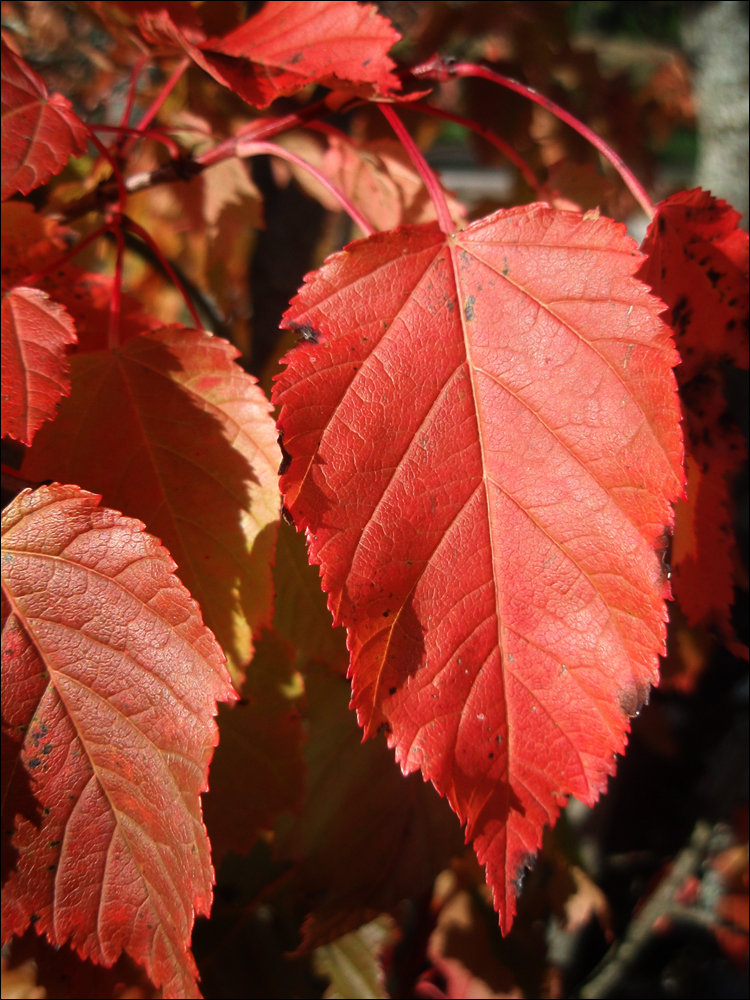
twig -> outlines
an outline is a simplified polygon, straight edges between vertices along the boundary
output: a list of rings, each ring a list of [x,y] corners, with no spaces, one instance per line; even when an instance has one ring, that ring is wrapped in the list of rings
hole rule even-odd
[[[635,918],[631,921],[623,941],[612,949],[599,969],[580,991],[581,1000],[602,1000],[611,996],[622,981],[628,970],[636,961],[650,938],[657,919],[664,916],[678,918],[683,917],[682,909],[674,902],[674,896],[687,877],[698,871],[711,835],[711,826],[704,821],[699,821],[695,826],[688,845],[678,855],[669,871]]]

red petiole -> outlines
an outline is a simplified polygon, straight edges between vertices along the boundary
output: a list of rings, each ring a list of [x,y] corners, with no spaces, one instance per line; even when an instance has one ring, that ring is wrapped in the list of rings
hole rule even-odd
[[[123,137],[132,136],[139,138],[150,138],[160,143],[166,147],[172,158],[178,159],[180,155],[180,150],[177,144],[167,136],[156,130],[150,130],[142,131],[138,129],[121,126],[97,125],[93,125],[89,127],[95,131],[100,131],[116,133]]]
[[[349,199],[319,170],[297,155],[273,143],[242,139],[237,142],[236,155],[241,157],[257,155],[265,153],[275,155],[303,168],[319,181],[338,201],[350,217],[366,236],[374,234],[374,229]]]
[[[608,161],[614,166],[633,195],[649,218],[653,217],[655,209],[645,189],[620,157],[605,141],[578,119],[553,101],[529,87],[481,65],[469,63],[446,64],[437,57],[411,70],[415,77],[437,80],[444,80],[454,77],[479,77],[487,79],[528,98],[548,110],[561,120],[570,126],[597,148]]]
[[[378,105],[411,158],[414,165],[424,182],[435,208],[440,229],[448,236],[456,230],[450,215],[444,193],[436,177],[419,150],[416,144],[391,105],[382,103]]]
[[[163,268],[183,298],[197,329],[202,329],[203,326],[192,302],[180,280],[169,262],[164,256],[157,244],[146,230],[127,216],[122,216],[122,225],[140,237],[154,253]]]
[[[412,102],[409,107],[434,117],[453,122],[478,134],[496,148],[512,163],[516,166],[530,188],[535,192],[539,190],[539,182],[531,169],[514,148],[490,130],[468,118],[422,102]]]
[[[120,326],[122,283],[123,260],[125,245],[120,220],[116,220],[112,228],[117,242],[117,252],[109,315],[108,340],[108,349],[112,350],[119,346],[120,338]]]

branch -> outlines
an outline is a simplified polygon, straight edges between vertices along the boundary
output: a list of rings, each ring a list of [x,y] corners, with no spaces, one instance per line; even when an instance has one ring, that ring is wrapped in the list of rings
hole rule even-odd
[[[187,181],[214,164],[235,156],[238,142],[245,142],[265,140],[296,127],[300,127],[319,117],[334,113],[337,109],[329,107],[326,99],[293,113],[275,118],[271,117],[257,119],[240,129],[238,133],[197,157],[184,156],[175,158],[157,168],[127,177],[124,182],[125,190],[130,194],[149,188],[179,180]],[[118,190],[113,179],[106,179],[93,191],[58,210],[55,217],[62,221],[71,222],[93,211],[104,211],[117,201]],[[139,138],[143,127],[143,122],[134,130],[133,139]]]
[[[629,969],[637,960],[650,939],[656,921],[661,917],[684,918],[683,908],[678,908],[674,901],[674,896],[687,877],[697,872],[700,865],[711,835],[711,827],[704,821],[699,821],[695,826],[688,845],[679,854],[666,875],[635,918],[630,923],[624,940],[605,957],[604,963],[580,991],[581,1000],[600,1000],[612,996]]]

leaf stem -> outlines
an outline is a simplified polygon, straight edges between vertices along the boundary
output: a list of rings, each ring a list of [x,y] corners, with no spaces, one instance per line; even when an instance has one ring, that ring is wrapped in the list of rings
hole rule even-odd
[[[654,206],[645,189],[617,153],[600,137],[582,122],[559,105],[530,87],[478,64],[468,63],[448,64],[436,57],[412,69],[412,74],[417,77],[438,80],[443,80],[453,77],[479,77],[490,80],[527,98],[545,108],[588,140],[615,168],[628,188],[649,218],[653,217],[655,211]]]
[[[112,296],[110,304],[108,334],[108,349],[113,350],[119,346],[120,340],[120,327],[122,280],[124,248],[124,239],[119,218],[112,227],[117,243],[117,252],[114,279],[112,289]]]
[[[106,233],[111,227],[109,222],[99,228],[76,244],[72,249],[43,268],[39,271],[24,278],[20,284],[32,284],[63,266],[70,260],[77,255],[91,243]]]
[[[198,330],[204,329],[194,306],[183,285],[169,262],[164,256],[157,244],[146,230],[127,216],[121,216],[124,227],[136,234],[147,244],[157,258],[172,282],[180,293],[193,320]]]
[[[337,138],[347,143],[351,146],[358,148],[358,143],[351,137],[337,127],[321,121],[312,121],[305,123],[304,128],[316,131],[331,137]]]
[[[116,205],[116,211],[123,211],[127,198],[127,190],[119,164],[108,148],[101,142],[89,126],[89,138],[105,160],[111,165],[118,189],[118,201]]]
[[[456,230],[450,215],[444,193],[436,177],[419,150],[414,141],[391,105],[379,103],[378,106],[388,121],[409,155],[415,167],[423,180],[435,208],[440,229],[448,236]]]
[[[126,105],[120,123],[121,128],[126,128],[128,125],[134,102],[139,75],[143,68],[150,58],[149,55],[143,55],[135,64],[132,70],[131,79]]]
[[[189,57],[185,56],[180,61],[178,65],[172,74],[166,82],[152,104],[138,123],[136,127],[137,131],[141,132],[145,130],[154,118],[184,73],[191,61]]]
[[[180,148],[174,141],[157,130],[149,130],[141,131],[137,129],[120,126],[100,125],[90,125],[91,130],[117,133],[121,136],[134,136],[138,138],[150,138],[163,144],[169,152],[172,158],[178,159],[180,155]]]
[[[411,102],[409,107],[435,117],[453,122],[478,134],[502,153],[519,171],[530,188],[536,193],[539,189],[539,183],[535,175],[529,166],[512,146],[490,130],[468,118],[422,102]]]
[[[285,159],[306,170],[336,198],[350,217],[366,236],[372,236],[375,230],[354,205],[322,172],[300,157],[284,148],[273,143],[242,139],[237,141],[236,154],[241,157],[250,156],[266,153]]]

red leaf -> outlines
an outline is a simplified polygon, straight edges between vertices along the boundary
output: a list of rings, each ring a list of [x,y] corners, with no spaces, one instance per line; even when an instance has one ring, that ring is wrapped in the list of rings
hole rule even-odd
[[[13,778],[4,809],[3,828],[16,826],[13,844],[21,858],[3,891],[3,936],[23,933],[31,923],[54,944],[71,943],[81,956],[111,966],[124,951],[141,964],[167,997],[199,997],[189,943],[195,914],[210,912],[213,870],[199,803],[216,740],[216,701],[235,697],[219,646],[201,619],[199,609],[173,574],[174,565],[165,549],[135,521],[98,506],[99,499],[73,486],[55,485],[21,493],[3,514],[3,723],[18,746],[19,773],[29,775],[42,815],[35,824],[16,812]]]
[[[1,313],[2,359],[2,433],[30,445],[36,432],[45,421],[56,417],[56,407],[62,397],[70,394],[69,367],[66,358],[66,346],[77,342],[75,326],[68,312],[39,288],[16,287],[3,297]]]
[[[736,641],[731,621],[734,587],[735,544],[732,482],[746,457],[742,434],[729,418],[723,394],[723,380],[715,364],[728,361],[742,368],[748,368],[748,234],[738,228],[739,214],[726,203],[699,189],[675,194],[660,205],[642,246],[649,255],[638,274],[671,308],[670,317],[682,362],[676,372],[683,396],[688,480],[688,502],[678,504],[672,556],[675,594],[690,625],[700,624],[715,629],[735,654],[747,657],[747,648]]]
[[[209,74],[254,106],[265,107],[278,97],[291,94],[314,82],[336,89],[345,86],[364,96],[375,94],[383,96],[400,89],[400,82],[392,71],[395,65],[386,53],[401,37],[388,20],[379,14],[374,4],[362,4],[345,0],[310,0],[303,4],[286,0],[270,0],[258,13],[224,37],[203,41],[195,31],[185,35],[173,22],[166,11],[143,14],[140,19],[141,30],[149,40],[180,46]]]
[[[335,620],[348,626],[354,704],[367,735],[385,726],[404,772],[422,768],[465,823],[488,876],[504,931],[511,925],[519,880],[568,795],[595,802],[625,745],[629,722],[658,676],[658,654],[663,652],[666,584],[660,555],[682,481],[679,411],[671,367],[676,357],[657,302],[632,276],[641,258],[623,227],[603,218],[532,205],[496,213],[447,238],[433,225],[402,228],[352,244],[309,278],[284,319],[314,341],[289,352],[275,391],[290,467],[282,479],[286,508],[307,534],[311,561],[318,563]]]
[[[238,353],[227,341],[203,332],[170,327],[136,336],[116,352],[98,351],[71,358],[73,392],[56,421],[41,433],[25,459],[25,473],[33,482],[49,479],[74,481],[102,495],[106,504],[140,520],[167,545],[178,566],[178,575],[199,603],[205,620],[221,643],[239,685],[252,652],[251,633],[270,623],[272,600],[271,563],[279,514],[277,475],[280,458],[269,403],[253,379],[233,361]]]
[[[2,42],[1,66],[2,88],[2,183],[0,197],[4,200],[17,192],[25,194],[44,183],[63,169],[71,155],[81,155],[86,151],[88,139],[87,128],[75,114],[68,99],[57,93],[50,95],[42,78]]]
[[[723,392],[723,381],[717,370],[709,370],[683,388],[685,439],[686,443],[687,500],[676,504],[676,519],[671,558],[673,572],[672,587],[689,625],[702,625],[716,630],[735,654],[747,659],[748,648],[735,640],[730,611],[734,601],[734,567],[739,562],[734,533],[735,510],[731,486],[747,455],[743,434],[727,417],[727,405]]]
[[[678,381],[682,386],[706,366],[727,359],[741,368],[748,369],[748,234],[737,227],[740,216],[732,207],[698,188],[674,195],[660,204],[643,242],[643,250],[648,256],[638,274],[670,308],[671,313],[664,315],[673,327],[682,362],[677,371]]]

